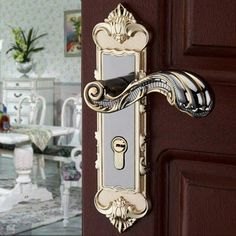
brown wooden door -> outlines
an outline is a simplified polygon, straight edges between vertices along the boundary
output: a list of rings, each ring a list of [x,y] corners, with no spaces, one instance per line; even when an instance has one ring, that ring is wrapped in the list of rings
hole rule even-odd
[[[236,73],[236,0],[127,0],[121,3],[134,14],[135,18],[149,29],[152,35],[152,39],[148,47],[148,73],[168,69],[184,69],[198,74],[211,86],[215,97],[215,108],[209,116],[203,119],[194,119],[170,106],[162,95],[158,94],[148,95],[149,105],[148,124],[150,132],[148,158],[151,168],[148,179],[149,193],[152,204],[152,208],[149,214],[139,221],[132,227],[122,234],[127,235],[144,236],[161,235],[184,235],[188,236],[201,235],[236,235]],[[98,235],[119,235],[118,231],[111,225],[106,217],[97,212],[94,206],[93,199],[97,190],[96,172],[94,165],[96,158],[96,145],[94,134],[96,127],[96,114],[84,104],[83,111],[83,235],[87,236]],[[83,23],[82,80],[83,86],[94,79],[93,72],[95,68],[95,46],[92,40],[91,33],[95,24],[103,21],[119,2],[118,0],[85,0],[82,5]]]

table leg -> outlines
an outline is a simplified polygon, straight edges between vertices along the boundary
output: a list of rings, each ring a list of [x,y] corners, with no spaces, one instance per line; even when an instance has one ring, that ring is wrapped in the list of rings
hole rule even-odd
[[[23,145],[19,147],[16,147],[14,150],[14,164],[16,172],[18,175],[16,182],[20,184],[24,184],[31,183],[31,179],[30,175],[33,167],[33,150],[31,146],[32,145]]]
[[[17,184],[15,186],[12,190],[8,190],[0,189],[0,212],[11,210],[15,205],[21,202],[26,201],[34,200],[45,201],[53,199],[52,197],[52,193],[45,188],[41,187],[40,188],[35,184],[32,183],[30,175],[32,170],[33,164],[33,150],[31,145],[24,145],[15,148],[14,153],[14,163],[16,171],[18,175],[16,180]]]

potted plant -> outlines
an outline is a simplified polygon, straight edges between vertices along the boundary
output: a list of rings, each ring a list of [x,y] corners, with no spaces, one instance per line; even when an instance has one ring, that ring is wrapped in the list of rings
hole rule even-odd
[[[15,28],[11,27],[15,42],[11,44],[10,48],[6,51],[6,54],[10,53],[8,52],[13,52],[13,57],[16,62],[17,66],[17,69],[19,72],[24,74],[24,77],[32,68],[32,54],[35,53],[42,51],[45,47],[36,47],[38,40],[43,37],[47,35],[46,33],[38,35],[38,32],[36,31],[32,28],[27,32],[26,32],[21,28],[19,27]]]

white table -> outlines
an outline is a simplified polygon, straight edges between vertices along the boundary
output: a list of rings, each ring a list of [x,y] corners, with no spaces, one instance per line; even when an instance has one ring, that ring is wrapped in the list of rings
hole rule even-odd
[[[35,184],[32,183],[30,175],[32,170],[33,164],[33,151],[30,140],[29,136],[25,134],[14,133],[8,132],[10,133],[0,133],[0,143],[7,144],[15,144],[16,146],[14,150],[14,164],[17,175],[16,184],[14,188],[10,190],[0,188],[0,212],[11,210],[14,206],[21,202],[34,200],[45,201],[52,199],[52,193],[43,187],[39,187]],[[43,127],[51,130],[53,137],[57,136],[66,135],[74,132],[74,128],[70,128],[51,126],[32,126],[37,128]]]

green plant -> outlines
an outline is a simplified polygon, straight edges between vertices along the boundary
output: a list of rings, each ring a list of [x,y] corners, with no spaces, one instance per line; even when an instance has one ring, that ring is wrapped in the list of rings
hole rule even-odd
[[[10,53],[8,52],[13,52],[13,57],[16,61],[21,63],[28,62],[31,60],[31,56],[32,54],[43,50],[45,48],[43,47],[36,47],[37,41],[39,39],[47,35],[46,33],[40,35],[36,35],[39,33],[32,28],[26,33],[23,29],[19,27],[15,28],[11,27],[14,37],[15,43],[12,43],[10,48],[7,50],[6,54]]]

